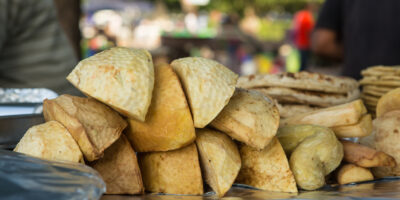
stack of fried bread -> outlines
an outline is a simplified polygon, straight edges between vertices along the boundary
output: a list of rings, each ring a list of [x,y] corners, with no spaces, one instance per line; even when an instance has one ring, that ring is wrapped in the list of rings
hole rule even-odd
[[[46,159],[86,163],[98,171],[107,185],[107,194],[140,194],[145,191],[159,193],[200,195],[204,193],[203,180],[207,182],[219,197],[224,196],[235,181],[270,191],[287,192],[297,192],[296,182],[290,170],[287,158],[279,142],[275,136],[279,125],[279,111],[272,100],[257,92],[236,88],[237,75],[216,61],[203,58],[188,57],[175,60],[170,64],[153,65],[151,55],[145,50],[122,48],[112,48],[81,61],[67,78],[71,83],[90,98],[62,95],[57,98],[44,101],[43,110],[46,123],[30,128],[18,144],[15,151]]]
[[[99,172],[107,186],[106,194],[141,194],[145,191],[155,193],[199,195],[204,193],[203,183],[207,183],[219,198],[224,196],[234,183],[246,184],[267,191],[297,193],[299,188],[312,191],[325,185],[325,177],[335,170],[346,156],[346,149],[338,138],[349,137],[362,137],[370,134],[372,123],[361,100],[359,100],[289,117],[281,121],[278,109],[273,99],[256,90],[250,90],[236,87],[238,76],[226,67],[213,60],[203,58],[189,57],[175,60],[170,64],[153,65],[151,55],[145,50],[122,48],[112,48],[81,61],[67,78],[73,85],[85,94],[87,98],[65,95],[43,101],[43,112],[46,123],[31,127],[13,150],[33,156],[53,160],[85,163]],[[356,90],[357,86],[351,79],[339,78],[329,84],[331,77],[315,74],[307,74],[314,84],[303,84],[299,90],[295,85],[299,83],[288,78],[283,79],[289,90],[298,91],[307,90],[345,96]],[[369,174],[348,166],[341,174],[342,183],[355,182],[367,179]],[[382,154],[377,155],[376,162],[372,166],[392,166],[393,162],[381,162]],[[355,179],[349,175],[358,170],[363,176],[359,176]],[[356,158],[348,162],[355,164],[359,163],[360,155],[356,153]],[[320,76],[323,87],[318,88],[315,83]],[[360,156],[369,156],[372,151],[368,150]],[[385,154],[383,158],[391,159]],[[353,150],[347,152],[359,152]]]
[[[358,83],[354,79],[342,77],[338,77],[302,71],[304,72],[292,73],[286,72],[278,74],[256,75],[244,76],[239,78],[237,86],[239,87],[258,91],[277,100],[281,117],[286,118],[298,113],[302,113],[312,111],[318,109],[346,103],[359,98],[360,93],[358,89]]]
[[[375,111],[379,98],[389,91],[394,89],[400,87],[400,66],[374,66],[366,69],[361,72],[363,78],[359,81],[362,86],[362,94],[361,96],[366,105],[369,112],[374,115]]]

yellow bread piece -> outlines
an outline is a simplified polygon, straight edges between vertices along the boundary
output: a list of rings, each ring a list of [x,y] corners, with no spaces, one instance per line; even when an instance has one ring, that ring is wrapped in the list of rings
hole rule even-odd
[[[348,125],[357,123],[363,114],[364,115],[367,111],[361,99],[348,103],[326,108],[320,109],[307,113],[296,115],[292,117],[287,118],[282,121],[281,125],[290,125],[309,124],[330,127]]]
[[[289,192],[296,193],[297,189],[295,179],[289,166],[288,160],[283,149],[281,145],[275,136],[271,141],[269,145],[262,150],[257,150],[248,146],[244,145],[240,146],[240,153],[242,161],[242,167],[237,178],[236,182],[245,184],[261,189],[269,191],[278,192]]]
[[[152,97],[152,102],[148,111],[145,122],[133,119],[128,120],[130,125],[128,130],[125,132],[134,148],[137,152],[161,151],[165,151],[177,149],[187,145],[193,142],[195,138],[195,131],[192,118],[189,107],[187,103],[186,98],[181,85],[177,76],[173,70],[169,65],[159,65],[155,67],[155,84]]]
[[[196,132],[197,137],[196,140],[196,144],[199,152],[201,164],[204,176],[206,181],[216,193],[218,197],[222,197],[231,187],[238,174],[241,167],[241,160],[239,152],[237,147],[235,143],[228,136],[223,133],[216,131],[208,129],[197,129]]]
[[[347,164],[345,165],[344,165],[340,168],[337,176],[337,180],[339,184],[344,184],[355,183],[365,181],[373,180],[374,178],[370,170],[362,167],[357,166],[353,164]]]
[[[147,191],[156,193],[179,194],[184,194],[199,195],[203,194],[203,184],[197,150],[195,143],[188,146],[177,150],[165,152],[152,152],[139,154],[139,162],[145,188]]]
[[[29,128],[17,145],[13,151],[26,154],[31,156],[45,159],[58,161],[83,162],[83,156],[80,150],[78,145],[65,127],[64,127],[59,123],[55,121],[50,121],[43,124],[37,125]]]
[[[195,128],[203,128],[213,120],[228,102],[234,92],[238,75],[233,72],[221,64],[215,61],[209,59],[197,57],[187,57],[172,61],[171,65],[179,77],[181,81],[188,99],[193,117]]]
[[[331,127],[331,128],[335,133],[337,137],[341,138],[358,137],[362,137],[369,136],[371,133],[373,129],[372,122],[372,118],[370,114],[364,114],[359,121],[355,124],[350,125],[338,126]]]
[[[144,188],[143,186],[142,179],[136,155],[125,135],[122,134],[121,137],[104,152],[104,157],[90,164],[91,167],[98,171],[105,182],[107,189],[106,194],[140,194],[144,192]]]
[[[279,126],[279,122],[280,118],[278,109],[272,100],[268,97],[258,92],[239,88],[237,88],[233,96],[228,104],[215,119],[211,122],[211,126],[225,133],[231,137],[252,147],[258,149],[263,149],[271,140],[274,137]]]
[[[57,121],[66,127],[79,146],[87,161],[92,161],[98,159],[103,155],[104,150],[117,140],[127,125],[127,122],[116,112],[107,106],[95,100],[96,99],[78,97],[69,95],[62,95],[54,99],[48,100],[44,100],[43,105],[43,112],[45,120],[49,121],[53,120]]]
[[[68,75],[67,80],[80,90],[85,94],[94,98],[112,107],[125,116],[139,120],[144,121],[150,104],[154,82],[154,71],[151,54],[145,50],[124,48],[122,47],[115,47],[97,54],[93,56],[80,61],[73,71]]]

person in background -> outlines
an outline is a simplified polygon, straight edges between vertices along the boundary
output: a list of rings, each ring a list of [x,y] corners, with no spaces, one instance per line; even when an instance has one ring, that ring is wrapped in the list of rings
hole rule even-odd
[[[312,51],[316,54],[335,59],[344,61],[344,66],[342,71],[342,75],[349,76],[357,79],[361,78],[360,71],[370,66],[377,65],[396,65],[400,64],[400,20],[400,1],[396,0],[370,0],[366,1],[360,0],[326,0],[321,9],[315,30],[312,37]]]
[[[77,62],[77,55],[74,51],[71,43],[67,38],[59,23],[55,6],[53,0],[0,0],[0,87],[5,88],[47,88],[51,89],[59,94],[67,93],[72,94],[80,94],[71,84],[67,82],[66,77],[72,70]]]
[[[300,53],[300,71],[305,70],[308,65],[308,61],[310,56],[310,42],[311,34],[315,24],[313,16],[313,11],[314,5],[312,4],[308,4],[305,9],[299,11],[295,14],[294,19],[294,42],[296,46]]]

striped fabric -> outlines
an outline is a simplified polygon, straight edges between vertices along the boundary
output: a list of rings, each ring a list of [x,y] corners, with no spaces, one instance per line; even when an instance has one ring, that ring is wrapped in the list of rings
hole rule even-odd
[[[36,88],[43,87],[51,89],[60,94],[65,93],[73,94],[78,92],[64,79],[74,67],[77,61],[72,48],[68,40],[62,30],[57,19],[55,7],[52,0],[0,0],[0,87],[6,88],[10,87],[15,88]]]

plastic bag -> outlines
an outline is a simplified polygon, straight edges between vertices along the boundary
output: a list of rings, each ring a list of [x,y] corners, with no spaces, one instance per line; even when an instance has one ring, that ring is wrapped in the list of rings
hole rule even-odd
[[[4,150],[0,150],[0,199],[74,199],[80,200],[85,199],[92,200],[99,199],[106,190],[105,184],[97,172],[93,169],[85,165],[77,163],[61,162],[49,161],[31,157],[20,153]]]

